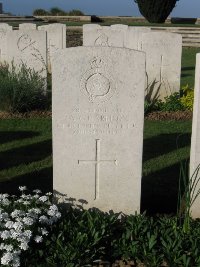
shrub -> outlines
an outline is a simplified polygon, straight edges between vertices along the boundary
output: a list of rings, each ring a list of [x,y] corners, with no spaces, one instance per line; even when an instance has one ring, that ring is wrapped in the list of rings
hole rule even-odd
[[[191,111],[193,110],[194,96],[194,90],[191,88],[190,88],[188,84],[186,86],[182,87],[181,94],[182,92],[182,98],[181,96],[180,100],[182,104],[185,108],[186,109]]]
[[[169,96],[165,97],[165,100],[160,106],[161,111],[176,111],[185,110],[185,108],[183,104],[181,102],[180,98],[180,94],[178,93],[174,93]]]
[[[39,110],[47,108],[47,98],[44,92],[45,85],[46,83],[45,79],[40,76],[37,72],[29,68],[28,69],[24,63],[18,68],[16,68],[13,63],[10,67],[6,64],[0,66],[0,110],[11,112],[25,112],[33,110]]]
[[[84,16],[84,13],[82,11],[78,10],[74,10],[76,9],[69,11],[68,14],[70,16]]]
[[[49,15],[49,12],[43,9],[35,9],[33,12],[33,16],[45,16]]]
[[[154,23],[164,23],[167,18],[175,6],[177,1],[180,1],[178,0],[134,0],[138,5],[140,12],[149,22]]]
[[[55,16],[65,16],[66,14],[67,13],[63,10],[57,7],[54,7],[50,9],[50,15]]]

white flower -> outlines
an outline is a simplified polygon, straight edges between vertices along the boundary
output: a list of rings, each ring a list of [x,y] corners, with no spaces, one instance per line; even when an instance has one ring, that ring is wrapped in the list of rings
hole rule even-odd
[[[48,220],[47,216],[43,215],[39,217],[39,222],[44,223],[48,223]]]
[[[19,246],[21,249],[25,251],[28,250],[29,247],[27,242],[21,242],[21,244]]]
[[[49,192],[45,194],[48,196],[53,195],[51,194],[53,193]]]
[[[21,235],[21,231],[18,231],[18,232],[12,229],[11,229],[10,233],[11,231],[11,238],[14,239],[15,239]]]
[[[2,199],[1,198],[0,203],[5,206],[6,206],[10,205],[11,201],[10,201],[6,198]]]
[[[22,203],[25,205],[29,205],[31,203],[28,201],[23,201]]]
[[[0,194],[0,201],[1,199],[5,199],[6,198],[10,196],[7,194]]]
[[[27,187],[25,186],[19,186],[19,190],[23,192],[23,191],[27,190]]]
[[[8,213],[4,212],[5,213],[0,213],[0,221],[4,221],[3,220],[5,221],[8,220],[9,216]]]
[[[41,196],[39,199],[40,201],[45,202],[49,199],[48,198],[47,196]]]
[[[41,243],[43,240],[42,236],[36,236],[34,239],[36,243]]]
[[[13,260],[13,256],[11,252],[7,252],[5,253],[4,253],[2,258],[1,259],[1,264],[4,265],[9,265],[9,263]]]
[[[29,217],[25,217],[24,219],[23,217],[23,221],[25,225],[29,225],[29,226],[33,225],[34,221],[33,219]]]
[[[13,228],[17,231],[21,231],[23,227],[23,224],[20,222],[16,222],[13,224]]]
[[[20,217],[25,215],[25,212],[20,210],[16,210],[18,209],[14,210],[11,214],[12,219],[13,218]]]
[[[28,237],[29,238],[32,236],[32,232],[29,230],[25,230],[24,232],[24,236]]]
[[[7,221],[5,225],[5,227],[10,229],[13,228],[14,222],[12,221]]]
[[[4,230],[6,231],[1,232],[1,237],[3,240],[7,239],[11,237],[11,235],[10,231]]]
[[[48,234],[48,230],[47,232],[46,228],[41,228],[40,231],[41,229],[41,234],[47,236]]]
[[[38,208],[32,208],[34,209],[30,209],[29,212],[32,212],[36,214],[41,214],[41,210]]]
[[[32,196],[34,197],[33,198],[37,199],[41,196],[37,194],[36,194]]]
[[[6,245],[5,243],[4,248],[4,249],[10,252],[13,251],[13,245]]]
[[[43,193],[40,191],[42,190],[37,189],[33,190],[33,192],[37,194]]]

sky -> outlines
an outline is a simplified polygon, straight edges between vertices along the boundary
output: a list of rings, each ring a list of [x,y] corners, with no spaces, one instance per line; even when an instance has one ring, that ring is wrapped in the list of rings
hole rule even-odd
[[[52,7],[58,7],[66,11],[74,9],[78,9],[82,11],[87,15],[112,16],[140,16],[140,14],[136,3],[132,0],[0,0],[3,4],[4,12],[10,12],[16,15],[32,15],[33,10],[38,8],[49,9]],[[173,17],[200,17],[200,0],[179,0],[176,5],[175,9],[173,11],[170,16]]]

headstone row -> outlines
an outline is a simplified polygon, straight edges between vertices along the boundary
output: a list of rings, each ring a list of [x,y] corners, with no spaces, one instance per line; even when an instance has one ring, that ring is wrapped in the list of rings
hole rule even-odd
[[[42,77],[47,78],[47,70],[51,73],[51,62],[52,58],[57,50],[62,49],[66,47],[66,25],[57,23],[38,27],[38,31],[36,28],[36,24],[29,23],[19,24],[19,30],[13,30],[12,27],[7,24],[1,23],[0,26],[0,63],[6,62],[10,64],[12,63],[17,66],[24,64],[29,68],[33,69],[38,72],[39,72]]]
[[[113,25],[109,27],[97,25],[92,25],[88,24],[83,26],[83,46],[97,46],[118,47],[122,47],[142,51],[146,53],[146,96],[151,99],[158,98],[162,100],[167,96],[168,96],[175,92],[179,92],[180,88],[181,63],[182,49],[182,38],[180,34],[157,32],[152,32],[150,28],[140,27],[129,27],[125,25]]]

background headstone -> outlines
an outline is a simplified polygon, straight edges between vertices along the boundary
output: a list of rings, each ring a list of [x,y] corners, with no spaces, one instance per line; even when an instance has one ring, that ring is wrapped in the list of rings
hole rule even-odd
[[[145,54],[139,51],[119,48],[97,47],[79,47],[61,50],[53,60],[52,68],[53,96],[53,164],[54,189],[57,194],[66,194],[68,198],[82,199],[88,202],[85,208],[95,207],[105,211],[123,212],[127,214],[133,214],[140,211],[143,134],[144,108],[145,66]]]
[[[196,66],[195,83],[194,102],[193,113],[192,134],[191,142],[190,163],[190,176],[194,181],[195,176],[191,177],[200,163],[200,54],[197,54],[196,61]],[[200,194],[192,206],[192,217],[196,218],[200,218]],[[196,189],[195,194],[197,193],[197,192],[200,188],[200,182],[199,182]],[[200,176],[199,174],[198,177]]]
[[[141,50],[146,53],[146,63],[147,81],[147,85],[150,86],[155,80],[156,84],[154,87],[154,95],[158,93],[159,99],[163,99],[167,96],[180,91],[181,62],[182,52],[182,39],[181,35],[172,33],[158,32],[143,33],[141,37],[142,42],[142,46]]]
[[[146,27],[133,27],[129,26],[127,30],[125,40],[125,47],[130,49],[141,50],[141,37],[143,33],[147,33],[151,32],[151,29]]]
[[[38,72],[42,77],[47,78],[47,39],[46,32],[42,31],[32,30],[28,30],[26,31],[11,31],[7,33],[6,37],[7,53],[8,61],[10,64],[13,60],[14,65],[18,66],[24,63],[28,67]]]
[[[7,25],[9,24],[4,23],[0,23],[0,62],[3,62],[7,60],[7,53],[6,38],[6,34],[8,31],[12,31],[12,26]]]
[[[36,24],[32,23],[21,23],[23,24],[19,24],[19,30],[36,30],[37,29]]]
[[[51,62],[52,58],[57,50],[61,49],[66,48],[66,26],[65,24],[55,23],[56,24],[52,24],[40,26],[39,25],[38,30],[42,30],[47,32],[47,40],[48,58],[48,71],[51,72]]]
[[[83,46],[98,46],[119,47],[124,47],[124,43],[126,31],[127,31],[128,27],[127,25],[120,25],[120,24],[109,26],[111,27],[107,26],[94,25],[86,24],[87,25],[83,25]]]

